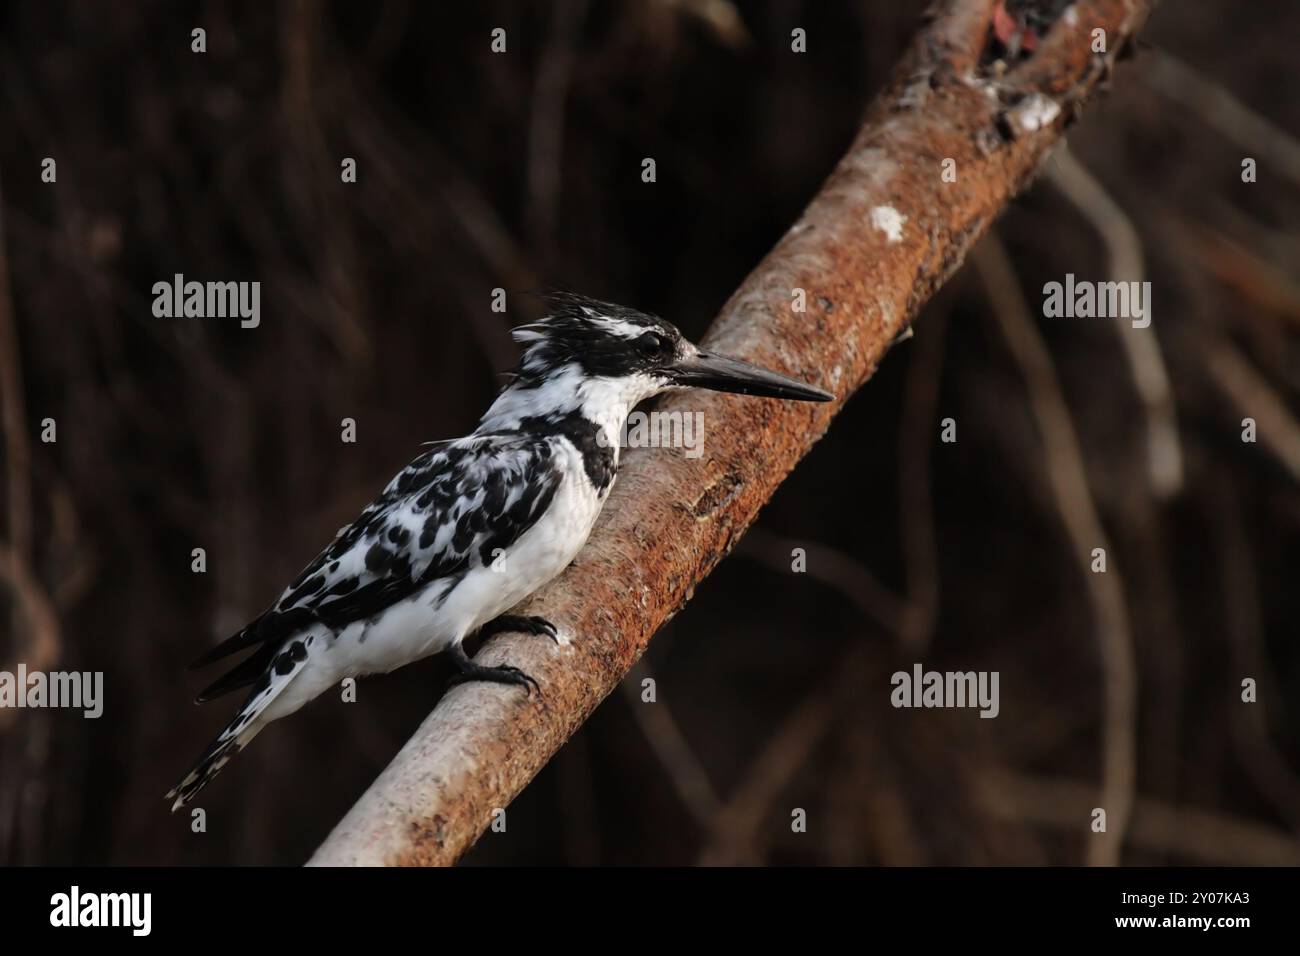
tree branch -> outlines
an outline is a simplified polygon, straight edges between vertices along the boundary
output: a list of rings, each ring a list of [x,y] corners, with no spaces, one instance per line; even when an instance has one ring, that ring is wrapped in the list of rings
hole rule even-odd
[[[825,431],[844,400],[869,379],[891,344],[950,275],[1009,199],[1027,184],[1041,161],[1148,14],[1152,0],[1081,0],[1054,27],[1032,57],[1003,70],[981,68],[992,0],[947,0],[936,5],[884,91],[876,98],[854,143],[802,216],[727,302],[705,341],[710,348],[749,359],[833,390],[840,399],[825,405],[783,403],[692,392],[672,397],[660,409],[704,412],[707,454],[693,460],[664,449],[632,449],[589,543],[570,568],[529,602],[528,612],[546,615],[572,639],[558,650],[544,639],[503,634],[477,655],[485,663],[511,662],[538,678],[545,693],[528,698],[516,690],[479,683],[452,688],[311,859],[312,865],[453,863],[574,732],[642,655],[652,634],[690,599],[696,584],[727,554],[786,475]],[[1091,53],[1092,30],[1105,29],[1108,54]],[[806,290],[807,312],[793,311],[794,289]],[[944,159],[955,161],[956,182],[943,181]]]

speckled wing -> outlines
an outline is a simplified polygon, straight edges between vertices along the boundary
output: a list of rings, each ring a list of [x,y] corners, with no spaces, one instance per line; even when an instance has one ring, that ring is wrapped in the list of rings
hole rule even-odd
[[[201,702],[254,682],[288,638],[319,622],[337,631],[354,622],[371,618],[395,603],[443,580],[448,591],[470,568],[491,563],[498,549],[506,549],[544,515],[562,478],[549,439],[506,433],[466,438],[440,445],[420,455],[390,481],[384,491],[313,560],[267,611],[193,664],[198,667],[257,645],[259,650],[198,695]]]

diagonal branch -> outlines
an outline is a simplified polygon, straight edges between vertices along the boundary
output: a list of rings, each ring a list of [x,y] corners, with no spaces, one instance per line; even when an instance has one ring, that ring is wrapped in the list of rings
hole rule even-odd
[[[1084,456],[1050,356],[1034,324],[1006,250],[993,236],[974,252],[973,259],[985,283],[1005,339],[1026,381],[1032,410],[1043,445],[1047,479],[1093,610],[1093,626],[1101,656],[1103,733],[1100,802],[1108,816],[1108,829],[1088,843],[1088,861],[1095,865],[1118,865],[1134,798],[1136,774],[1136,661],[1123,587],[1116,567],[1104,574],[1092,572],[1089,557],[1095,547],[1113,554],[1088,484]]]
[[[982,72],[980,58],[988,32],[992,0],[946,0],[934,6],[922,31],[871,108],[853,145],[801,217],[728,301],[706,340],[707,345],[833,389],[840,401],[814,407],[687,392],[664,403],[664,410],[703,411],[706,424],[705,455],[693,459],[661,449],[632,450],[589,543],[572,567],[530,601],[530,612],[544,614],[572,637],[560,650],[535,638],[504,634],[478,654],[483,663],[511,662],[539,678],[545,695],[530,697],[486,684],[461,685],[449,692],[311,859],[313,864],[449,864],[456,860],[559,749],[644,652],[652,633],[688,601],[696,585],[728,553],[779,484],[828,427],[846,398],[869,379],[891,343],[950,275],[1010,198],[1020,191],[1150,11],[1151,0],[1081,0],[1057,23],[1033,56],[1006,70]],[[1090,52],[1095,28],[1106,30],[1108,55]],[[807,311],[794,312],[795,289],[806,291]],[[945,159],[954,161],[955,181],[944,181]]]

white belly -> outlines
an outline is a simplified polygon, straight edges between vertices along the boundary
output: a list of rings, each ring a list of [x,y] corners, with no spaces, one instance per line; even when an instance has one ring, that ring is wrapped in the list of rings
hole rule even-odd
[[[446,638],[443,644],[426,653],[441,650],[466,636],[521,602],[566,568],[585,544],[603,501],[595,495],[589,482],[574,477],[574,471],[565,470],[567,474],[543,517],[519,538],[508,550],[490,565],[473,569],[442,603],[436,614],[444,625]]]
[[[559,443],[565,453],[564,476],[543,516],[490,564],[473,566],[453,589],[444,595],[445,585],[435,582],[419,593],[388,608],[374,620],[350,624],[333,639],[324,641],[323,653],[314,653],[304,669],[317,672],[300,682],[328,686],[348,676],[387,672],[419,659],[445,650],[519,603],[564,570],[585,544],[606,495],[598,495],[583,474],[581,457],[566,440]]]

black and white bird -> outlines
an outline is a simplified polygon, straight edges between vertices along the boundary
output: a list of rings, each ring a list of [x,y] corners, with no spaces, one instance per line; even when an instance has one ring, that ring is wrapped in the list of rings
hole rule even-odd
[[[265,725],[290,714],[344,678],[389,671],[433,654],[449,650],[463,680],[482,680],[531,687],[537,682],[515,667],[484,667],[469,660],[462,645],[466,637],[510,630],[557,637],[556,627],[541,618],[510,616],[507,612],[563,570],[581,550],[616,477],[623,426],[632,407],[658,393],[692,387],[784,399],[828,401],[832,394],[758,367],[699,349],[662,318],[569,293],[548,293],[548,316],[512,331],[524,350],[519,366],[470,436],[436,443],[406,466],[258,618],[200,658],[195,667],[250,649],[253,653],[197,696],[199,703],[251,685],[248,700],[167,798],[184,807]]]

